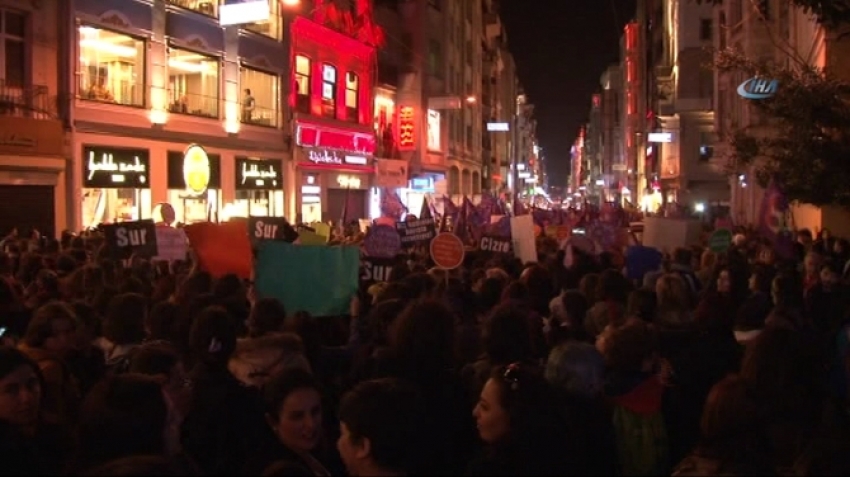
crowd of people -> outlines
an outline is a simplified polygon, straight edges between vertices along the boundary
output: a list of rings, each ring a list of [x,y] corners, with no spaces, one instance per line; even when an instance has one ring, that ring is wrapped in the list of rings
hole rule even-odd
[[[739,235],[724,254],[692,246],[666,254],[661,268],[629,279],[617,251],[591,256],[574,249],[570,267],[564,267],[564,253],[553,240],[539,239],[537,263],[524,264],[509,256],[469,251],[461,268],[449,272],[434,268],[426,256],[412,252],[399,257],[387,282],[364,287],[351,301],[350,317],[315,317],[255,293],[250,282],[231,275],[213,277],[192,264],[110,261],[99,236],[64,234],[60,240],[5,239],[0,264],[0,473],[7,475],[223,475],[304,476],[351,475],[848,475],[850,443],[850,335],[846,273],[850,250],[847,241],[800,232],[794,257],[782,257],[755,237]]]

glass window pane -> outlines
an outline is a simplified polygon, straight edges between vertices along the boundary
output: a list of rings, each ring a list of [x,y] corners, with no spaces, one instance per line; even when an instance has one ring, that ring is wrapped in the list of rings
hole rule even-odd
[[[349,89],[346,92],[346,107],[351,108],[357,108],[357,91]]]
[[[240,81],[242,89],[241,118],[242,122],[266,126],[276,127],[278,123],[279,93],[279,77],[273,74],[254,69],[243,67],[240,72]]]
[[[245,29],[276,39],[281,39],[280,17],[275,8],[272,8],[269,20],[265,21],[252,23],[245,25]]]
[[[322,97],[325,99],[332,100],[334,99],[334,85],[330,83],[325,82],[323,85]]]
[[[168,0],[168,2],[179,7],[189,9],[209,16],[218,17],[218,0]]]
[[[310,59],[303,56],[296,56],[296,73],[303,75],[310,76]]]
[[[79,62],[79,74],[80,78],[79,95],[84,99],[109,102],[128,105],[143,106],[145,97],[144,76],[145,41],[103,29],[87,26],[80,26],[78,30],[80,55]]]
[[[358,76],[354,73],[349,71],[346,75],[346,87],[349,89],[355,89],[355,91],[358,87]]]
[[[6,10],[3,12],[4,20],[4,33],[22,38],[25,36],[26,17],[23,13],[19,13]]]
[[[220,84],[219,79],[219,62],[218,58],[191,51],[174,48],[170,48],[168,63],[169,71],[169,108],[171,112],[218,118],[219,112]]]
[[[10,86],[23,87],[25,78],[25,45],[23,41],[19,41],[6,38],[4,43],[5,61],[4,70],[5,68],[5,84]]]
[[[336,70],[333,66],[327,65],[323,65],[323,80],[327,82],[334,83],[336,82]]]

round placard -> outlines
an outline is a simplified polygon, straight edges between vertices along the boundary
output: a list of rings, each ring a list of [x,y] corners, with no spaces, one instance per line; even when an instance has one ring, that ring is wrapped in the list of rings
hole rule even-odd
[[[451,233],[442,233],[433,238],[430,244],[430,254],[432,259],[439,268],[450,270],[459,267],[463,262],[465,251],[464,245],[460,238]]]

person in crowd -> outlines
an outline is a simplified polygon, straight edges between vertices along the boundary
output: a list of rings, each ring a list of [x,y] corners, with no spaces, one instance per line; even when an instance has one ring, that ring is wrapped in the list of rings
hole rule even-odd
[[[414,385],[395,379],[380,379],[359,383],[343,398],[339,412],[340,432],[337,448],[350,476],[371,476],[416,475],[423,466],[421,446],[429,444],[420,439],[419,428],[424,404],[421,395]]]

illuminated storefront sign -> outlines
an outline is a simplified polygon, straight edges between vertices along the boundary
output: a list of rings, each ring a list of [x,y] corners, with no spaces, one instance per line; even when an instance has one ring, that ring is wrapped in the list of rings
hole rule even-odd
[[[145,150],[116,149],[101,147],[85,146],[83,150],[83,186],[89,188],[149,188],[148,180],[149,152]]]
[[[369,158],[365,156],[347,155],[342,152],[333,150],[317,148],[305,148],[306,156],[310,162],[317,164],[342,165],[344,164],[353,165],[367,165],[369,161]]]
[[[210,183],[211,171],[211,167],[209,157],[206,152],[201,146],[193,144],[188,147],[184,153],[183,158],[183,177],[186,188],[189,192],[196,194],[201,194],[205,192]]]
[[[269,0],[225,0],[219,7],[219,22],[221,26],[244,24],[266,21],[270,18],[271,9]]]
[[[361,180],[358,176],[340,175],[337,178],[337,183],[341,188],[352,189],[357,189],[361,188]]]
[[[246,158],[236,158],[235,166],[236,176],[236,184],[235,188],[238,190],[263,190],[276,189],[282,185],[282,172],[278,161],[252,159]]]
[[[399,140],[398,142],[399,150],[404,151],[410,151],[415,150],[415,123],[414,108],[411,106],[404,106],[399,109],[399,125],[398,129],[399,133]]]
[[[374,154],[376,147],[375,133],[366,133],[329,128],[299,121],[296,125],[296,142],[299,146],[311,148],[326,149],[337,151],[343,151],[354,156],[362,155],[369,156]]]

